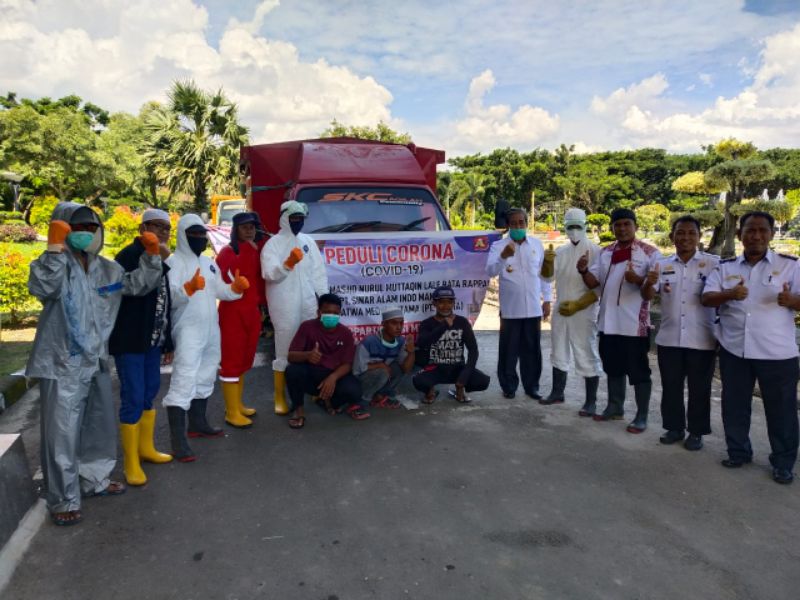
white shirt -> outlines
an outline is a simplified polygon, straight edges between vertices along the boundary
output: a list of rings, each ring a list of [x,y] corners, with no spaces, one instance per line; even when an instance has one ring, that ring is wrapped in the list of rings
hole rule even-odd
[[[716,331],[719,342],[730,353],[745,359],[784,360],[798,356],[798,347],[795,340],[795,311],[778,305],[777,298],[783,287],[784,283],[788,283],[793,294],[800,292],[800,266],[796,258],[777,254],[769,250],[763,259],[754,265],[747,263],[743,255],[722,261],[709,277],[704,288],[704,292],[718,292],[736,286],[742,278],[748,290],[748,297],[741,301],[731,300],[724,303],[718,308],[719,324]]]
[[[494,242],[490,248],[486,271],[489,277],[499,276],[499,294],[501,319],[514,319],[542,317],[541,303],[551,301],[551,282],[542,280],[540,275],[544,254],[543,244],[535,237],[527,236],[525,240],[518,244],[506,237]],[[510,243],[515,243],[515,254],[507,258],[501,258],[501,252]]]
[[[618,243],[614,242],[601,250],[588,270],[600,281],[600,286],[593,291],[600,293],[600,306],[598,320],[598,328],[600,332],[610,335],[637,336],[641,337],[648,336],[650,327],[649,302],[641,297],[640,286],[624,280],[624,274],[628,267],[627,261],[611,264],[612,254]],[[655,247],[635,239],[631,246],[631,262],[637,275],[644,277],[661,255]]]
[[[657,345],[702,350],[715,350],[717,345],[714,333],[715,309],[702,306],[701,298],[706,280],[719,263],[719,256],[696,251],[694,255],[684,264],[676,254],[656,261],[659,271],[659,278],[655,288],[660,295],[661,315],[661,323],[656,339]]]

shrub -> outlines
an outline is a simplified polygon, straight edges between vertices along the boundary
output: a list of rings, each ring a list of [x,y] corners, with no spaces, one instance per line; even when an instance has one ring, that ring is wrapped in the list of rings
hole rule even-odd
[[[24,255],[0,244],[0,312],[10,313],[12,323],[19,322],[20,312],[30,309],[34,306],[34,298],[28,294],[27,284],[29,269],[27,260]]]
[[[615,239],[615,235],[611,232],[605,231],[607,232],[601,232],[599,235],[599,239],[601,243],[607,243],[614,242],[616,238]]]
[[[14,223],[6,223],[0,224],[0,242],[33,242],[37,240],[37,233],[34,229],[23,222],[22,224]]]
[[[10,211],[0,211],[0,223],[6,223],[10,221],[24,221],[24,217],[22,213],[18,212]]]
[[[114,209],[113,215],[105,222],[105,242],[107,246],[117,249],[123,247],[131,242],[139,233],[140,216],[133,213],[129,207],[125,206],[119,206]]]
[[[39,234],[46,235],[54,208],[59,202],[58,198],[51,196],[45,196],[43,197],[37,197],[34,201],[31,209],[29,218],[31,226],[35,228]]]

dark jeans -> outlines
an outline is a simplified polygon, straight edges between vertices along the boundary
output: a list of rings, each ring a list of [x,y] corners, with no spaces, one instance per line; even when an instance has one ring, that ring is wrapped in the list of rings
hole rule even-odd
[[[465,365],[430,365],[413,375],[412,382],[416,390],[426,393],[439,384],[455,384],[464,366]],[[465,391],[468,392],[487,390],[490,382],[490,377],[477,369],[474,369],[471,375],[465,383]]]
[[[753,453],[749,437],[752,397],[755,381],[759,383],[767,424],[768,435],[772,452],[768,458],[773,467],[791,470],[797,458],[798,441],[797,386],[799,373],[798,358],[774,360],[745,359],[737,357],[721,347],[719,352],[722,383],[722,415],[729,458],[736,460],[750,460]]]
[[[159,391],[160,383],[161,347],[153,347],[144,353],[132,353],[115,355],[114,357],[120,384],[120,394],[121,400],[119,414],[119,421],[124,424],[134,424],[138,423],[144,410],[152,410],[153,402]]]
[[[648,359],[649,337],[613,335],[607,335],[600,331],[599,336],[599,352],[604,372],[610,377],[621,377],[627,375],[630,386],[651,381],[651,372]]]
[[[716,354],[716,350],[701,350],[657,345],[657,353],[662,385],[661,413],[664,429],[671,431],[682,431],[686,428],[692,434],[700,436],[711,434],[710,419],[711,390]],[[684,380],[688,385],[688,405],[684,407]]]
[[[304,394],[319,395],[318,386],[333,370],[306,363],[290,363],[285,372],[286,383],[291,403],[291,410],[304,406]],[[348,373],[337,381],[334,392],[330,400],[331,406],[335,409],[353,404],[361,404],[361,385],[359,381],[352,373]]]
[[[500,327],[497,376],[502,390],[507,393],[515,392],[521,380],[524,391],[528,394],[539,393],[539,381],[542,370],[542,359],[540,341],[541,317],[520,319],[507,319],[501,318]],[[517,363],[519,363],[519,378],[517,374]]]

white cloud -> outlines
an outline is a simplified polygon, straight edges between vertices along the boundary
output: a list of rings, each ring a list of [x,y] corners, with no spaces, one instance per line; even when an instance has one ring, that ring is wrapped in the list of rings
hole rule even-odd
[[[532,148],[554,134],[559,128],[559,115],[554,116],[542,108],[524,104],[513,110],[511,106],[503,104],[484,105],[484,98],[494,87],[496,83],[492,71],[487,69],[471,80],[467,97],[464,104],[465,116],[454,124],[455,132],[449,146],[465,152],[508,146],[520,148]]]
[[[710,105],[698,111],[673,110],[674,102],[663,97],[669,83],[663,75],[658,74],[625,88],[620,88],[605,98],[594,97],[591,104],[592,111],[606,121],[616,140],[631,142],[638,146],[652,145],[679,151],[696,151],[700,146],[731,136],[750,141],[761,147],[795,145],[800,133],[800,24],[791,29],[765,38],[759,62],[753,70],[753,82],[735,96],[729,97],[720,96]]]
[[[712,87],[713,85],[713,77],[711,74],[705,73],[699,73],[698,78],[704,85],[708,87]]]
[[[252,20],[243,23],[231,18],[216,49],[206,38],[209,17],[206,9],[189,0],[142,0],[130,3],[41,0],[0,0],[0,88],[17,92],[20,97],[60,96],[75,93],[108,109],[134,112],[148,99],[164,100],[165,93],[174,79],[192,78],[203,88],[223,87],[230,97],[239,104],[243,122],[250,127],[254,142],[316,136],[335,118],[347,124],[374,125],[379,119],[395,125],[389,107],[393,98],[389,91],[372,77],[360,77],[347,68],[331,64],[323,59],[304,62],[293,44],[261,37],[257,33],[270,13],[278,6],[278,0],[267,0],[256,6]]]

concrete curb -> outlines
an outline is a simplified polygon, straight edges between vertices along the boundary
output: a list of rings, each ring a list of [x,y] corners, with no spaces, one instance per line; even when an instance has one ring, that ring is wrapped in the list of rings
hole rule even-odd
[[[5,546],[0,551],[0,597],[2,597],[3,591],[10,581],[16,568],[21,561],[29,547],[32,540],[43,524],[47,513],[46,504],[43,499],[39,499],[27,512]]]

